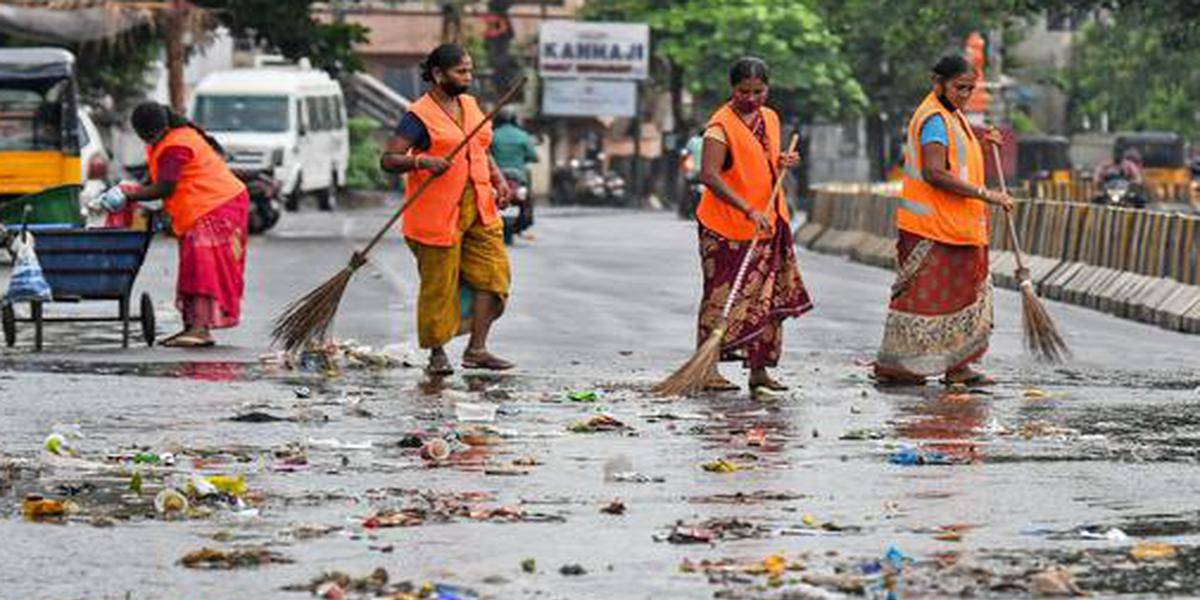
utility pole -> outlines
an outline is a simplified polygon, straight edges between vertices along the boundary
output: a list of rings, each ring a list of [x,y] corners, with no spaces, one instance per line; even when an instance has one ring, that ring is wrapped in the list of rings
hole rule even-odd
[[[511,54],[511,42],[515,38],[509,12],[514,0],[487,0],[487,20],[488,26],[484,34],[491,72],[491,88],[493,93],[498,95],[519,75],[520,64]]]
[[[184,79],[184,67],[186,56],[185,41],[187,17],[189,6],[185,0],[170,0],[170,6],[166,15],[167,24],[166,31],[166,64],[168,79],[168,93],[171,107],[176,113],[183,114],[186,110],[186,91]]]
[[[465,4],[465,0],[442,0],[442,5],[441,7],[443,18],[441,39],[443,43],[462,43],[463,39],[462,24],[462,14]]]

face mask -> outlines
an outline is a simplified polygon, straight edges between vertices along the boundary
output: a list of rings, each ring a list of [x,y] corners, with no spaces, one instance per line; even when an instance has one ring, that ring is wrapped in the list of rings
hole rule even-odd
[[[738,112],[747,113],[757,110],[762,107],[765,101],[765,94],[761,96],[734,91],[731,101],[734,107]]]

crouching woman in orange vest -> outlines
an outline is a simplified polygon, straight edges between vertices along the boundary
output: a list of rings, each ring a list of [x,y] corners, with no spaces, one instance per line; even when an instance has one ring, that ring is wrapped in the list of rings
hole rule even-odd
[[[407,173],[406,189],[410,195],[432,178],[428,188],[403,216],[403,233],[417,260],[420,282],[417,312],[419,346],[431,350],[427,373],[441,377],[454,372],[443,346],[459,334],[471,333],[462,358],[462,367],[504,371],[515,365],[490,353],[486,345],[492,323],[503,313],[510,288],[510,270],[499,211],[507,204],[510,189],[488,153],[492,138],[491,124],[485,125],[450,163],[445,158],[485,116],[474,97],[465,94],[472,80],[473,61],[461,46],[445,43],[433,50],[422,64],[423,79],[432,84],[429,92],[413,103],[397,127],[380,164],[390,172]]]
[[[746,277],[735,299],[721,351],[722,361],[741,361],[749,371],[749,387],[755,393],[787,390],[786,386],[773,379],[767,369],[777,366],[782,350],[782,320],[805,313],[813,307],[799,273],[789,221],[789,210],[782,193],[770,197],[776,179],[785,175],[783,170],[800,164],[797,153],[780,154],[781,127],[778,115],[765,105],[770,77],[766,63],[750,56],[737,61],[730,70],[731,100],[714,113],[705,129],[699,178],[706,188],[695,213],[699,224],[699,245],[704,284],[698,323],[698,343],[703,343],[717,325],[743,258],[751,251]],[[712,391],[734,390],[738,388],[714,370],[708,377],[705,387]]]
[[[983,148],[960,109],[968,102],[977,83],[977,76],[963,57],[955,55],[942,58],[933,69],[933,90],[917,108],[909,123],[905,148],[902,191],[898,213],[897,278],[891,289],[890,309],[875,366],[875,377],[882,383],[923,383],[926,377],[942,375],[945,383],[984,384],[993,380],[970,365],[986,353],[992,328],[992,291],[988,259],[989,203],[1011,211],[1011,197],[985,188]],[[987,135],[990,142],[999,143],[999,134],[994,130]]]
[[[119,210],[126,202],[164,200],[164,210],[170,216],[172,229],[179,242],[179,265],[176,305],[182,316],[184,327],[182,331],[162,341],[162,345],[173,347],[197,347],[214,345],[211,329],[232,327],[238,325],[243,294],[248,226],[249,196],[246,187],[227,167],[220,144],[205,132],[161,104],[147,102],[136,106],[130,118],[136,134],[147,144],[147,163],[151,183],[145,187],[117,186],[105,192],[99,199],[100,207],[110,211]]]

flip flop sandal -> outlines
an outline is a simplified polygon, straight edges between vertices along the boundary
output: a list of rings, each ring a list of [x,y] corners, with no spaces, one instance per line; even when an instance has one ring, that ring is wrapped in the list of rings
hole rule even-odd
[[[461,364],[464,369],[479,369],[495,371],[502,371],[511,369],[515,367],[513,363],[494,357],[490,357],[478,360],[464,357]]]
[[[185,335],[186,331],[183,331],[176,333],[162,339],[157,342],[158,345],[165,345],[174,341],[184,335]]]
[[[788,391],[791,387],[773,380],[761,383],[751,384],[751,388],[764,388],[773,392],[783,392]]]
[[[771,400],[783,397],[785,395],[780,391],[774,390],[766,386],[755,386],[751,388],[751,394],[752,398],[762,400]]]
[[[885,387],[924,386],[927,382],[925,378],[908,378],[885,375],[880,375],[876,373],[870,373],[868,376],[874,381],[875,385]]]
[[[192,348],[211,347],[215,345],[215,340],[196,337],[194,336],[181,334],[163,342],[159,345],[166,347],[175,348]]]
[[[720,392],[737,391],[741,387],[727,380],[722,379],[720,380],[714,380],[709,383],[705,383],[703,390],[709,392]]]
[[[975,386],[988,386],[997,384],[996,379],[985,373],[978,373],[963,380],[954,380],[947,377],[941,378],[941,383],[946,386],[961,385],[968,387]]]

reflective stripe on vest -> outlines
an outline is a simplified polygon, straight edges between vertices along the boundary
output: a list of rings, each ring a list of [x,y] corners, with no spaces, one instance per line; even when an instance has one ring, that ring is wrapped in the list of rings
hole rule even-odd
[[[961,113],[946,109],[934,94],[929,94],[917,109],[908,124],[904,153],[903,179],[900,207],[896,214],[896,223],[900,229],[943,243],[957,245],[986,245],[988,232],[988,211],[983,201],[941,189],[925,180],[921,162],[920,130],[932,115],[939,115],[945,120],[947,132],[947,166],[956,177],[972,185],[981,186],[984,182],[982,150]]]
[[[904,147],[904,159],[903,170],[906,175],[914,179],[924,181],[922,170],[917,166],[920,154],[920,131],[927,119],[941,113],[935,108],[926,106],[914,115],[914,121],[918,124],[916,137],[911,135]],[[965,181],[969,179],[968,166],[967,145],[970,140],[965,136],[961,127],[956,123],[945,123],[948,136],[953,136],[952,147],[956,149],[958,169],[957,176]],[[947,153],[952,149],[947,148]]]

